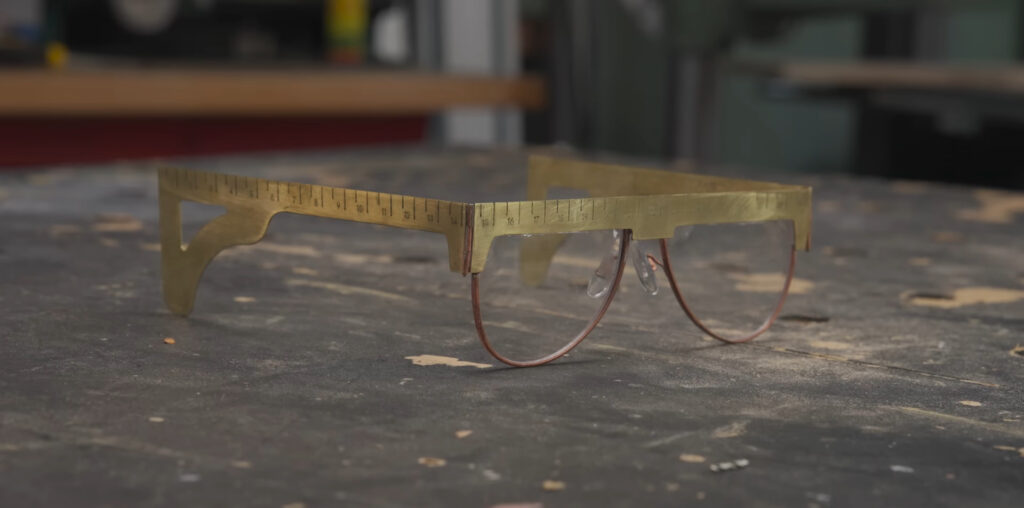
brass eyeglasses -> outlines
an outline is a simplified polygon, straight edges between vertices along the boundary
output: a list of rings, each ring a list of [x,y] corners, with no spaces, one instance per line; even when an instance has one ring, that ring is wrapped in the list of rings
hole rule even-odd
[[[628,259],[646,292],[657,292],[656,270],[663,270],[682,311],[705,333],[726,343],[746,342],[765,332],[779,315],[793,276],[796,251],[810,248],[811,189],[806,187],[533,156],[528,162],[527,201],[470,204],[417,197],[170,168],[159,170],[159,195],[163,290],[167,306],[179,315],[191,314],[200,278],[213,257],[228,247],[260,242],[276,213],[293,213],[441,233],[447,240],[450,271],[471,276],[472,310],[477,332],[485,348],[499,361],[521,368],[552,362],[577,346],[596,327],[615,297]],[[187,246],[182,244],[181,201],[190,201],[224,207],[227,212],[203,226]],[[540,329],[522,324],[521,310],[528,303],[541,312],[558,317]],[[573,189],[590,197],[548,200],[554,189]],[[656,249],[630,248],[632,242],[656,241]]]

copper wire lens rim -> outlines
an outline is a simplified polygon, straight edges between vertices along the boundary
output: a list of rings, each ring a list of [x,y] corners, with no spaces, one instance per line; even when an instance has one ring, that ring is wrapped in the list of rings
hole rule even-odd
[[[484,328],[480,303],[479,286],[479,273],[472,273],[471,290],[472,307],[477,333],[485,349],[495,358],[505,364],[516,367],[530,367],[542,365],[555,360],[566,354],[578,345],[590,334],[600,321],[610,306],[619,286],[625,266],[625,261],[631,239],[631,231],[624,230],[620,244],[618,264],[616,276],[604,301],[585,328],[567,344],[558,350],[548,355],[532,361],[519,361],[510,359],[497,352],[490,342]]]
[[[687,303],[679,286],[672,268],[669,252],[669,248],[666,239],[661,239],[660,242],[663,267],[676,298],[689,319],[699,328],[708,335],[723,342],[731,344],[737,344],[751,341],[769,329],[779,316],[789,291],[794,272],[796,252],[795,245],[791,246],[787,273],[783,287],[772,313],[760,326],[749,335],[739,339],[729,339],[713,331],[699,319]]]

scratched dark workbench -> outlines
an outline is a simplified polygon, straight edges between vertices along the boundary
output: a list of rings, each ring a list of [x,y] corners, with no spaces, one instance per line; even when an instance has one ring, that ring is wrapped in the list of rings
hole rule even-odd
[[[506,369],[489,357],[474,336],[468,280],[448,271],[443,237],[307,217],[278,216],[263,244],[230,250],[214,261],[201,286],[196,311],[188,320],[170,315],[160,299],[155,162],[0,173],[0,506],[490,506],[503,503],[541,503],[545,506],[1021,506],[1024,489],[1024,196],[945,186],[830,177],[745,175],[815,185],[814,251],[798,255],[798,285],[773,331],[747,346],[721,346],[702,337],[685,318],[668,291],[648,297],[630,273],[601,327],[567,358],[542,369]],[[327,152],[175,161],[185,167],[468,201],[522,199],[525,156],[520,152],[394,150]],[[430,354],[493,366],[416,365],[406,357]],[[739,459],[750,461],[742,470],[715,474],[709,465]],[[186,230],[194,231],[212,213],[186,209]],[[547,314],[523,316],[541,327]]]

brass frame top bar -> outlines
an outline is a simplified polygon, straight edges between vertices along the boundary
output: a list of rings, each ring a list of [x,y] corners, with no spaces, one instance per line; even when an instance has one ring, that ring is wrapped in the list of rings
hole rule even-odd
[[[258,242],[264,235],[272,217],[278,213],[293,213],[441,233],[447,238],[450,270],[464,274],[483,271],[492,240],[498,236],[600,230],[629,229],[636,239],[670,238],[678,226],[787,220],[794,222],[794,245],[803,251],[810,247],[811,211],[811,188],[805,187],[585,162],[533,155],[528,164],[527,201],[494,202],[473,204],[394,194],[269,180],[216,173],[169,168],[159,170],[162,264],[165,298],[173,311],[185,315],[191,311],[200,277],[210,261],[224,248]],[[204,226],[185,247],[182,242],[180,202],[184,200],[223,206],[227,212]],[[549,188],[566,187],[585,191],[592,197],[576,199],[546,199]]]

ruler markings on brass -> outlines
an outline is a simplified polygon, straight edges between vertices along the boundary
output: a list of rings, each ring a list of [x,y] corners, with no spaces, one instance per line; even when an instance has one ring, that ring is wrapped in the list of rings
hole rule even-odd
[[[443,232],[463,226],[462,216],[467,205],[462,203],[395,194],[262,179],[173,168],[159,170],[161,186],[183,199],[228,207],[232,205],[269,209],[274,211],[322,216]],[[441,206],[446,206],[450,220],[441,220]],[[395,214],[395,204],[399,204],[399,214]],[[328,198],[335,206],[327,206]],[[349,200],[357,206],[349,208]],[[375,203],[375,207],[370,206],[371,201]]]
[[[221,174],[186,170],[171,169],[160,171],[161,185],[185,199],[227,206],[234,204],[268,208],[275,212],[289,212],[436,231],[451,231],[465,224],[466,203],[446,201],[449,221],[443,220],[440,214],[443,200],[434,200],[434,207],[430,207],[430,199],[398,194],[401,214],[394,215],[395,195],[387,193],[275,181],[242,177],[241,187],[253,191],[239,192],[239,178]],[[528,224],[543,226],[545,231],[561,230],[588,229],[604,225],[611,229],[619,228],[636,221],[665,216],[666,209],[652,202],[643,202],[648,196],[614,196],[609,197],[539,200],[529,200],[528,222],[523,224],[524,202],[476,203],[477,228],[487,229],[498,235],[529,232]],[[757,210],[777,210],[780,202],[789,198],[783,192],[771,190],[763,192],[749,192],[734,202],[723,202],[720,206],[742,206],[752,211],[751,215],[757,217]],[[326,206],[327,188],[335,206]],[[348,208],[350,191],[354,208]],[[281,200],[282,189],[289,199]],[[371,195],[377,207],[370,207]]]

